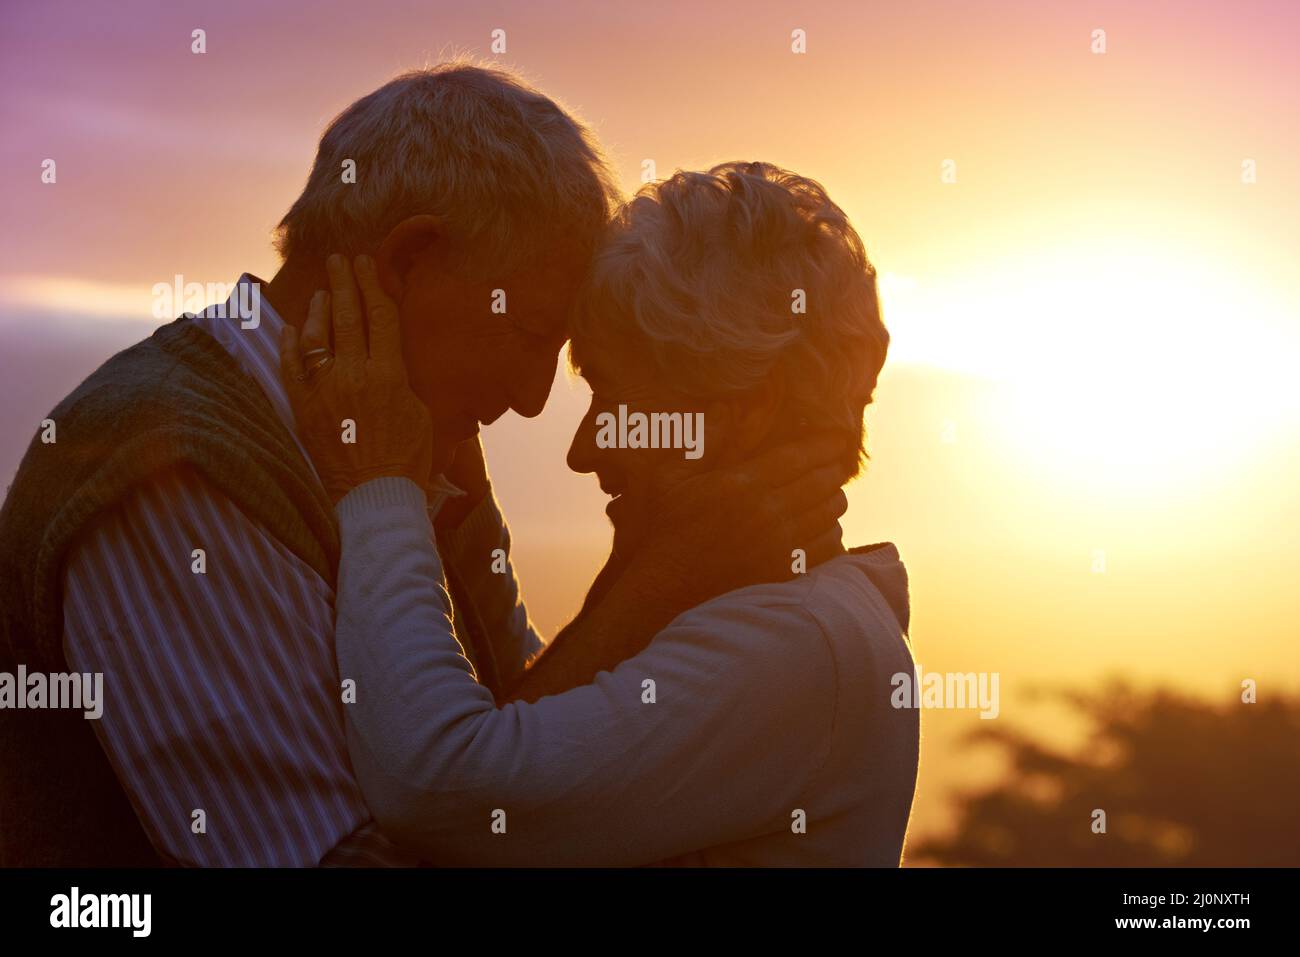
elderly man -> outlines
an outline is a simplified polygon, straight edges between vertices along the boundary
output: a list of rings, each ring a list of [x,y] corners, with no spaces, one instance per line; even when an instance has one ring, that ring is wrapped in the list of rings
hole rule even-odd
[[[468,437],[509,409],[535,417],[547,401],[572,299],[610,210],[614,192],[597,147],[585,128],[549,99],[505,73],[460,63],[402,75],[348,107],[326,129],[305,188],[279,226],[283,266],[268,284],[245,274],[231,304],[178,320],[110,360],[53,411],[57,442],[32,442],[0,516],[5,660],[47,670],[104,673],[107,700],[101,721],[84,721],[80,713],[1,712],[4,863],[266,865],[406,862],[377,831],[349,767],[341,709],[348,694],[335,670],[333,605],[338,539],[325,486],[302,453],[277,369],[277,340],[284,323],[302,323],[330,252],[373,254],[400,302],[409,373],[442,448]],[[475,580],[485,588],[466,645],[487,681],[505,680],[538,646],[508,575],[490,575],[485,566]],[[460,555],[507,544],[486,481],[465,495],[443,544],[450,570]],[[490,308],[495,289],[511,290],[505,315]],[[234,305],[260,301],[259,314],[250,321]],[[431,476],[449,463],[429,462]]]

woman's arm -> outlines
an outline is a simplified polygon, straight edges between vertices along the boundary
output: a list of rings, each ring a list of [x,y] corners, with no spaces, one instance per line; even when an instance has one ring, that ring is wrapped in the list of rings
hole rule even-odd
[[[529,704],[512,703],[498,709],[489,691],[475,680],[449,625],[446,604],[430,586],[442,575],[425,514],[423,491],[408,479],[390,478],[367,482],[338,503],[343,555],[339,576],[336,641],[341,676],[356,680],[357,699],[346,708],[350,754],[367,801],[385,833],[434,862],[450,864],[622,865],[651,863],[680,853],[784,829],[827,751],[834,698],[834,666],[819,630],[797,603],[752,598],[718,601],[665,629],[648,649],[582,687]]]

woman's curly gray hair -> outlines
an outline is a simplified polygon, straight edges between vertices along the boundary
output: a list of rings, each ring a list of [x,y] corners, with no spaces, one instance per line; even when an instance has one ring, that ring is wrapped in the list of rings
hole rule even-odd
[[[575,310],[570,358],[575,370],[599,353],[624,361],[652,363],[657,378],[683,394],[711,400],[741,393],[776,375],[784,379],[787,413],[810,430],[838,430],[856,438],[856,448],[849,474],[856,474],[865,455],[864,414],[886,356],[889,338],[881,319],[874,270],[856,231],[819,183],[766,163],[730,162],[703,172],[679,172],[665,181],[646,186],[617,212]],[[806,313],[793,310],[800,289],[804,294]]]

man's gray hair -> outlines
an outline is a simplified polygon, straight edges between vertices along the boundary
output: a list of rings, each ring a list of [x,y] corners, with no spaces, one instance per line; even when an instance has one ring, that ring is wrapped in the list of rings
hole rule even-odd
[[[599,148],[587,128],[552,101],[510,73],[460,60],[402,74],[345,109],[325,129],[306,187],[277,228],[277,247],[285,260],[295,256],[324,257],[336,251],[350,256],[374,249],[394,226],[417,213],[441,217],[451,238],[472,265],[492,265],[502,272],[536,255],[545,237],[564,236],[593,247],[619,198]],[[355,183],[345,181],[345,163],[355,163]]]
[[[849,219],[817,182],[766,163],[732,162],[701,172],[683,172],[645,187],[615,215],[575,309],[570,357],[576,370],[604,355],[619,365],[649,363],[656,379],[688,397],[716,399],[739,395],[776,376],[783,380],[790,428],[838,431],[855,442],[846,459],[846,479],[857,471],[865,454],[864,415],[886,356],[889,336],[881,319],[874,270]]]

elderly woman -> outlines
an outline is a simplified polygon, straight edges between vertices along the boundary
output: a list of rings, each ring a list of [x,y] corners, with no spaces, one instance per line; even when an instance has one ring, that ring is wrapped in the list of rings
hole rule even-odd
[[[814,535],[827,516],[803,522],[753,506],[746,476],[756,468],[787,488],[790,508],[830,476],[833,488],[855,477],[865,456],[863,417],[887,349],[872,269],[852,225],[818,184],[769,165],[736,162],[649,186],[619,212],[579,299],[572,325],[572,361],[593,392],[568,454],[570,468],[595,474],[608,495],[614,547],[579,616],[528,669],[512,695],[499,702],[477,679],[455,636],[429,516],[451,494],[446,483],[426,483],[418,465],[430,459],[416,416],[395,415],[385,447],[366,454],[338,442],[338,417],[356,403],[413,408],[395,353],[394,315],[369,263],[357,263],[369,321],[369,356],[338,357],[338,369],[307,387],[293,335],[283,345],[292,401],[306,441],[318,468],[355,473],[358,484],[337,502],[342,544],[335,636],[341,677],[356,682],[356,701],[346,706],[350,754],[367,801],[385,833],[424,858],[439,864],[635,865],[642,864],[895,866],[900,860],[916,778],[918,713],[891,707],[892,676],[911,673],[906,573],[892,544],[850,549]],[[812,470],[782,451],[791,439],[825,432],[828,463]],[[713,544],[726,525],[754,538],[753,562],[724,559]],[[356,341],[336,325],[358,311],[346,289],[334,290],[335,342]],[[308,323],[324,323],[323,296]]]

